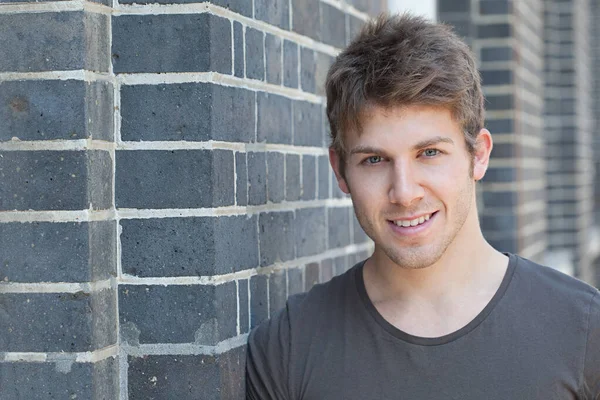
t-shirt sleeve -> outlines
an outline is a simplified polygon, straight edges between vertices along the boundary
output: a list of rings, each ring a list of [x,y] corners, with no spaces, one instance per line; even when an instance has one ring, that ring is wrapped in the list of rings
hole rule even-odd
[[[589,318],[589,328],[587,338],[586,351],[584,365],[584,391],[587,399],[596,400],[600,400],[600,292],[597,291],[591,302]]]
[[[246,367],[246,400],[290,400],[288,386],[290,335],[290,327],[287,306],[270,319],[263,322],[249,334]]]

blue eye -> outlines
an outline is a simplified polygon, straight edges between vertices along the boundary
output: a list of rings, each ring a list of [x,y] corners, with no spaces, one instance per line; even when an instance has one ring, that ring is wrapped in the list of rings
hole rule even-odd
[[[439,150],[435,149],[427,149],[423,151],[423,155],[426,157],[433,157],[439,154],[440,152]]]
[[[380,156],[370,156],[364,161],[368,164],[376,164],[382,161],[382,157]]]

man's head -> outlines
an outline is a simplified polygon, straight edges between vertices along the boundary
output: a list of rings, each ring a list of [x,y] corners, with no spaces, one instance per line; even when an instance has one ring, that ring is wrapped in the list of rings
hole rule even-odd
[[[353,130],[360,133],[364,119],[371,108],[389,108],[416,105],[442,106],[448,108],[463,130],[468,151],[473,155],[476,138],[484,123],[484,109],[480,78],[473,55],[466,44],[447,26],[428,22],[424,18],[405,15],[382,16],[367,23],[360,33],[336,59],[329,71],[326,82],[327,110],[332,139],[332,147],[342,162],[340,166],[343,176],[346,147],[343,133]]]
[[[382,17],[368,24],[331,67],[326,85],[328,100],[327,109],[333,141],[330,151],[331,162],[341,190],[351,194],[358,222],[375,243],[375,257],[384,257],[406,268],[422,268],[435,264],[447,251],[463,251],[480,233],[475,205],[475,181],[481,179],[486,171],[492,146],[491,134],[483,128],[483,97],[474,59],[467,46],[447,27],[430,23],[423,19],[405,16]]]

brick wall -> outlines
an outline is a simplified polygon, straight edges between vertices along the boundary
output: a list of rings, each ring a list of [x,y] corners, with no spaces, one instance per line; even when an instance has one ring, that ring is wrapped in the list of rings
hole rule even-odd
[[[501,0],[438,0],[439,19],[452,25],[467,39],[478,58],[486,101],[486,126],[494,136],[494,148],[489,170],[480,186],[480,218],[485,237],[499,250],[513,252],[574,274],[591,283],[595,281],[591,264],[600,246],[600,235],[594,235],[593,220],[594,200],[594,182],[593,165],[600,157],[592,152],[592,104],[599,104],[599,92],[593,93],[591,89],[593,81],[591,50],[597,41],[596,24],[590,23],[590,16],[599,2],[588,0],[541,0],[523,1]]]
[[[486,109],[486,127],[493,133],[494,147],[489,168],[484,180],[478,185],[481,227],[487,240],[498,250],[517,253],[540,262],[546,245],[545,196],[545,185],[542,130],[543,82],[541,78],[543,49],[542,34],[543,25],[541,0],[518,2],[503,0],[438,0],[439,19],[454,26],[457,32],[465,38],[475,53],[481,73]]]
[[[590,231],[593,221],[593,160],[591,136],[591,72],[589,16],[591,2],[587,0],[577,0],[567,1],[545,0],[546,37],[545,72],[546,89],[545,118],[548,201],[549,247],[550,254],[565,253],[571,258],[577,275],[590,282],[594,281],[588,249],[590,245]]]
[[[353,217],[351,201],[338,190],[327,160],[328,143],[323,94],[323,78],[334,57],[368,16],[383,9],[384,4],[363,0],[242,0],[193,3],[187,1],[131,2],[70,0],[57,2],[8,2],[0,7],[0,227],[0,399],[80,398],[85,399],[243,399],[244,342],[250,329],[284,304],[286,297],[334,276],[368,255],[371,245]]]

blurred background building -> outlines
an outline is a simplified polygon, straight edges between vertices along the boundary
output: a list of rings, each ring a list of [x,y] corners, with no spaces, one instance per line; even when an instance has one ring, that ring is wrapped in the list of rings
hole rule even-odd
[[[323,84],[328,67],[366,19],[384,10],[409,11],[452,24],[474,49],[482,72],[487,111],[487,124],[496,142],[489,172],[479,187],[480,214],[485,236],[497,249],[520,254],[600,285],[600,180],[600,139],[596,129],[600,121],[600,0],[289,0],[141,0],[50,1],[0,0],[0,399],[243,399],[245,343],[249,330],[283,306],[287,297],[327,280],[368,256],[373,247],[354,219],[351,201],[338,190],[327,160],[328,137]]]

